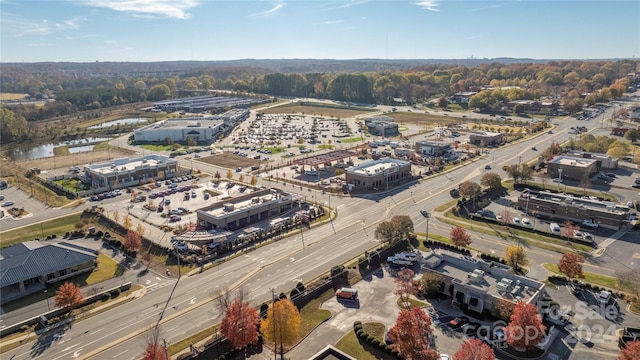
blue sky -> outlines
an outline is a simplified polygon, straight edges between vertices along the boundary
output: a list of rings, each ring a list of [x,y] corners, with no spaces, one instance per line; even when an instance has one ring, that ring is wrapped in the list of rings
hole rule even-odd
[[[310,58],[353,59],[363,58],[404,59],[482,58],[511,57],[545,59],[631,58],[640,56],[640,1],[438,1],[369,1],[363,0],[323,1],[301,0],[267,1],[170,0],[74,0],[62,1],[0,0],[0,62],[70,61],[79,62],[108,61],[145,61]]]

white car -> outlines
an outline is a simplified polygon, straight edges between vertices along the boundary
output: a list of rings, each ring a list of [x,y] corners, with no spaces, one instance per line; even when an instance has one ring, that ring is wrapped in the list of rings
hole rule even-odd
[[[503,217],[500,215],[496,215],[496,220],[500,222],[501,221],[503,220]]]
[[[607,305],[611,297],[611,293],[608,291],[602,290],[598,296],[598,300],[599,302]]]
[[[592,229],[596,229],[600,226],[598,224],[589,219],[582,221],[582,226],[587,227]]]
[[[521,219],[518,217],[514,217],[513,219],[513,223],[517,225],[520,225],[521,223]]]
[[[521,221],[524,226],[528,227],[532,227],[532,225],[531,221],[527,218],[523,218]]]
[[[553,180],[551,181],[558,183],[563,183],[563,180],[560,178],[553,178]]]

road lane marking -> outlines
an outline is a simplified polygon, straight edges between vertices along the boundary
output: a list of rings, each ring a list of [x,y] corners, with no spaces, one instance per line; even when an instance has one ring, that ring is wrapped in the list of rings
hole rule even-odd
[[[119,357],[129,351],[127,350],[126,350],[122,352],[118,354],[117,353],[114,357],[113,355],[113,358],[119,358]]]

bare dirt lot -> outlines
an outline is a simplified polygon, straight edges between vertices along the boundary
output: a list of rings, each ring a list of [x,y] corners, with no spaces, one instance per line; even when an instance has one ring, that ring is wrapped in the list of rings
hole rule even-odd
[[[323,116],[337,118],[344,118],[353,117],[357,115],[365,114],[374,110],[358,108],[346,108],[327,106],[323,106],[322,104],[312,105],[313,104],[306,105],[302,105],[298,103],[290,104],[275,107],[259,111],[266,114],[292,114],[301,113],[311,115]]]
[[[213,156],[209,156],[201,158],[198,160],[206,163],[231,169],[236,169],[234,168],[240,167],[244,168],[254,166],[259,166],[261,161],[246,157],[240,156],[225,152],[225,153]]]

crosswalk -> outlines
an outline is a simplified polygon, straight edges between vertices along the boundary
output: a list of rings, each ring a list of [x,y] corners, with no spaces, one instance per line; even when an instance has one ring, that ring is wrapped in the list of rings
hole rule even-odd
[[[626,229],[621,229],[599,244],[597,248],[596,248],[591,252],[592,256],[597,257],[601,256],[603,254],[607,247],[626,234],[628,230]]]
[[[146,288],[147,288],[147,292],[152,292],[171,285],[175,283],[177,281],[174,279],[170,279],[172,280],[167,280],[159,282],[154,282],[148,281],[148,284],[145,284]]]

